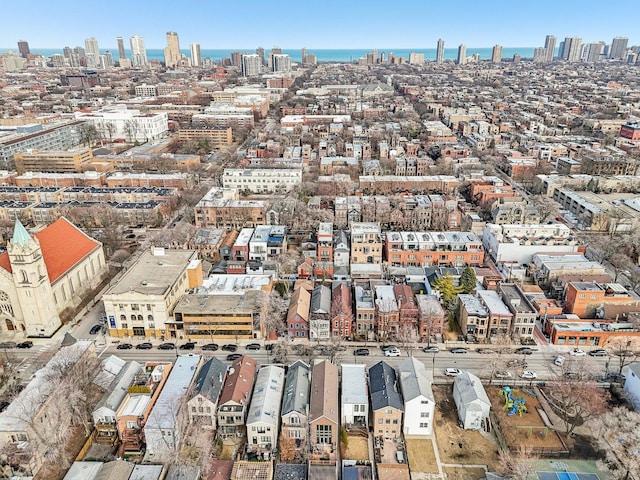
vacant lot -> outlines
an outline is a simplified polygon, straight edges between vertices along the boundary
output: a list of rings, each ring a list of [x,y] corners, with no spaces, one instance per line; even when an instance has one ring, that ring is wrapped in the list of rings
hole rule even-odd
[[[438,473],[437,465],[432,443],[430,440],[422,439],[406,439],[406,446],[409,465],[412,472],[429,473]]]
[[[359,436],[348,436],[348,445],[346,454],[345,458],[351,460],[356,460],[365,461],[369,460],[368,438],[363,437]]]
[[[444,464],[468,464],[487,465],[490,470],[497,470],[498,445],[482,436],[479,432],[464,430],[458,426],[458,419],[451,385],[435,385],[433,389],[436,403],[435,422],[435,433],[441,461]]]
[[[443,470],[446,475],[447,480],[480,480],[485,478],[485,472],[483,468],[478,468],[444,467]]]

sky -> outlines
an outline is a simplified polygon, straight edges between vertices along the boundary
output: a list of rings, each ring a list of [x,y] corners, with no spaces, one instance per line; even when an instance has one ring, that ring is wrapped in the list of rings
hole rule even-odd
[[[181,48],[186,49],[190,43],[200,43],[202,49],[254,48],[260,46],[269,49],[275,45],[287,49],[378,48],[434,48],[438,38],[443,38],[448,49],[463,43],[470,47],[490,47],[497,43],[507,47],[528,47],[543,46],[545,34],[553,34],[560,40],[567,36],[580,36],[584,42],[603,41],[609,44],[614,36],[627,36],[631,45],[640,43],[640,29],[637,22],[637,2],[632,0],[618,0],[611,4],[598,0],[461,0],[450,2],[439,0],[397,0],[384,2],[380,0],[240,0],[182,0],[110,0],[106,1],[48,0],[14,1],[0,0],[0,12],[4,18],[0,30],[0,47],[15,49],[17,40],[26,39],[32,49],[83,46],[85,38],[96,37],[101,49],[117,47],[116,37],[122,36],[129,48],[129,36],[142,35],[147,49],[162,48],[166,45],[166,31],[175,31],[179,34]]]

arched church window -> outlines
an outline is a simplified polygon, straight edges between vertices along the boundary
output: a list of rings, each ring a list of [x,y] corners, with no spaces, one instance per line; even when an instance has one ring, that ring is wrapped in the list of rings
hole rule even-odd
[[[0,312],[4,313],[12,317],[14,316],[13,306],[11,305],[10,300],[10,299],[7,293],[3,291],[0,291]]]

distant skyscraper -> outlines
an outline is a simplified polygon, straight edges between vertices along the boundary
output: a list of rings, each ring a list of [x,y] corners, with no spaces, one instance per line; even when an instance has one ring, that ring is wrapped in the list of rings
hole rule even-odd
[[[556,37],[552,35],[547,35],[545,39],[546,60],[546,62],[550,63],[553,61],[555,52]]]
[[[17,43],[19,52],[21,57],[26,58],[30,54],[30,50],[28,42],[24,40],[19,40]]]
[[[135,35],[130,38],[131,51],[132,59],[132,65],[135,67],[141,67],[146,66],[148,62],[144,39],[137,35]]]
[[[125,59],[126,57],[125,49],[124,44],[123,37],[119,36],[118,35],[117,39],[119,58],[119,60]]]
[[[503,47],[500,45],[494,45],[492,52],[492,62],[495,63],[500,63],[502,58],[502,53]]]
[[[291,69],[291,60],[289,54],[276,54],[272,56],[272,72],[289,72]]]
[[[201,50],[199,42],[190,44],[191,63],[192,67],[201,67],[202,65]]]
[[[255,53],[260,56],[262,65],[266,65],[265,53],[265,49],[262,47],[257,47]]]
[[[437,63],[443,63],[444,57],[444,45],[445,43],[443,39],[439,39],[437,43],[436,62]]]
[[[303,47],[301,51],[301,62],[302,64],[306,64],[306,47]]]
[[[564,60],[566,59],[565,56],[566,45],[565,41],[561,41],[559,45],[558,59],[560,60]]]
[[[175,68],[181,58],[180,55],[179,38],[177,32],[167,32],[166,36],[167,42],[167,47],[165,47],[164,52],[165,66],[168,68]]]
[[[458,65],[462,65],[466,63],[466,46],[465,44],[461,44],[458,49],[457,63]]]
[[[242,65],[242,53],[240,52],[232,52],[230,56],[231,58],[231,64],[235,66],[241,67]]]
[[[97,68],[99,61],[99,55],[100,57],[98,42],[94,37],[89,37],[91,38],[85,39],[85,44],[87,63],[87,68]]]
[[[582,39],[579,37],[566,37],[565,40],[565,50],[566,60],[570,62],[576,62],[580,61],[582,43]]]
[[[548,52],[546,48],[543,47],[539,47],[534,49],[533,62],[538,63],[547,63],[547,54]]]
[[[416,65],[423,65],[425,60],[424,53],[419,53],[411,52],[409,55],[409,64]]]
[[[586,45],[585,60],[590,63],[597,62],[603,59],[604,57],[605,44],[602,40],[601,42],[596,42]]]
[[[609,58],[614,59],[625,59],[626,57],[627,46],[628,42],[628,38],[624,37],[615,37],[612,42],[609,54]]]
[[[243,54],[241,57],[241,65],[242,67],[241,71],[242,75],[246,77],[251,76],[256,76],[260,74],[262,69],[262,66],[259,55],[255,54]],[[270,58],[274,57],[270,53]]]

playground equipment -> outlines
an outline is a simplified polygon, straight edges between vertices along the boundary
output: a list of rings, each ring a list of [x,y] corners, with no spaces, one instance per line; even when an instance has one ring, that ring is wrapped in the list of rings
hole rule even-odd
[[[528,413],[525,399],[521,397],[515,398],[512,395],[512,389],[508,386],[504,386],[502,389],[502,395],[505,399],[505,409],[510,410],[507,412],[507,416],[512,416],[516,414],[522,415],[523,412]]]

